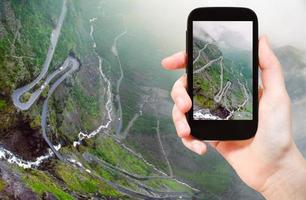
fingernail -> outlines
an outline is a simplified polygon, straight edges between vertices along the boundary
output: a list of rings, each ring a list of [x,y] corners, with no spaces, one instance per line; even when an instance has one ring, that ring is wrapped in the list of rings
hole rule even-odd
[[[181,122],[178,122],[176,127],[178,135],[181,137],[184,137],[188,130],[187,130],[188,128],[185,122],[179,121]]]
[[[167,62],[169,58],[169,57],[165,58],[161,61],[162,67],[163,65],[164,67]]]

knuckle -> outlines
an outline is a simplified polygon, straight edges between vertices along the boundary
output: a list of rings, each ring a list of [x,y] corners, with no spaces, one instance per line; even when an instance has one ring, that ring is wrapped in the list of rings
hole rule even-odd
[[[177,90],[175,86],[174,85],[171,92],[171,96],[173,100],[174,101],[177,95]]]
[[[177,110],[176,106],[173,106],[172,113],[173,122],[176,123],[179,119],[178,111]]]

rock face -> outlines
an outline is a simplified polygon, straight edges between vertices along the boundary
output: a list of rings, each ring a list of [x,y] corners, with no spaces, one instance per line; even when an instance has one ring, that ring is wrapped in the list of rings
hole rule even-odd
[[[44,193],[42,197],[43,200],[56,200],[57,198],[53,195],[49,193]]]
[[[38,199],[37,195],[31,190],[29,188],[25,187],[24,183],[22,182],[20,176],[19,176],[15,173],[11,172],[10,168],[7,164],[2,161],[0,161],[0,173],[1,179],[4,183],[4,185],[0,192],[0,198],[3,199],[17,199],[34,200]]]
[[[46,153],[48,147],[46,143],[41,136],[41,134],[39,130],[32,129],[28,123],[23,123],[25,122],[20,121],[19,126],[14,129],[11,129],[10,133],[5,136],[1,140],[3,147],[4,147],[13,153],[18,155],[22,158],[26,160],[34,160],[38,157]]]

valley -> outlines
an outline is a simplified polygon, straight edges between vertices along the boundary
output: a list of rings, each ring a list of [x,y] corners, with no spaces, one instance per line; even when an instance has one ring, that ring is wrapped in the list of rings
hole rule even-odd
[[[104,192],[111,192],[115,190],[123,195],[135,198],[144,199],[190,199],[193,194],[193,188],[186,183],[176,180],[173,176],[169,176],[159,170],[128,147],[124,146],[129,152],[131,159],[139,160],[138,163],[144,161],[143,166],[153,167],[152,175],[140,176],[136,173],[131,173],[122,168],[100,159],[91,153],[84,152],[82,160],[74,158],[78,153],[68,153],[65,149],[75,148],[79,149],[84,142],[89,140],[102,132],[107,135],[109,141],[117,141],[116,135],[109,134],[114,113],[112,98],[113,95],[110,81],[103,71],[103,66],[105,59],[101,57],[96,49],[97,45],[94,35],[94,24],[97,18],[92,18],[89,20],[90,24],[90,32],[89,34],[93,44],[92,46],[94,54],[98,60],[98,69],[101,75],[101,79],[106,85],[106,99],[105,108],[106,112],[104,117],[103,124],[90,133],[79,132],[77,140],[73,141],[73,147],[70,147],[60,142],[58,146],[54,146],[52,137],[51,124],[48,123],[49,110],[49,105],[52,98],[53,94],[62,83],[69,77],[76,73],[82,65],[80,59],[71,51],[65,61],[52,72],[49,68],[53,58],[67,10],[67,1],[63,0],[62,9],[58,22],[51,34],[50,39],[50,45],[41,72],[32,82],[13,91],[12,98],[15,107],[22,111],[28,110],[37,103],[42,95],[45,99],[42,105],[42,112],[40,117],[42,136],[46,143],[50,149],[47,149],[47,154],[34,158],[35,161],[23,159],[6,149],[1,147],[0,158],[7,160],[9,163],[16,164],[21,168],[34,170],[38,168],[55,155],[62,164],[70,166],[76,170],[80,170],[85,175],[95,179],[96,183],[101,182],[105,183],[114,189],[108,189]],[[112,53],[117,57],[121,74],[117,82],[117,92],[116,99],[119,106],[117,118],[119,123],[118,127],[121,135],[122,123],[122,113],[119,88],[124,77],[121,62],[117,48],[117,41],[128,32],[126,30],[115,38],[112,48]],[[122,176],[122,178],[129,180],[130,184],[120,184],[115,180],[110,180],[97,172],[96,167],[100,164],[105,170]],[[153,188],[150,184],[159,180],[159,184],[164,183],[163,189],[168,188],[164,191]],[[167,186],[168,182],[172,184],[177,185],[184,191],[180,192]],[[50,192],[51,194],[61,198],[70,199],[70,197],[64,193],[59,194]],[[140,115],[139,113],[130,123],[130,128],[134,122]],[[33,92],[31,93],[32,88],[38,88]],[[161,172],[161,176],[153,174]],[[22,98],[26,93],[27,99]],[[124,134],[126,135],[129,128],[127,126],[127,130]],[[124,149],[119,152],[126,153]],[[42,81],[49,72],[51,73]],[[145,181],[150,183],[139,183]],[[159,128],[156,129],[159,135]],[[163,148],[162,143],[160,143],[162,150]],[[168,159],[167,164],[170,166]],[[92,163],[92,166],[87,164]],[[33,197],[36,194],[32,193]],[[141,114],[142,108],[139,112]],[[118,146],[119,149],[123,148]]]
[[[0,199],[111,199],[263,199],[243,184],[232,169],[214,150],[210,149],[205,157],[198,156],[186,149],[176,135],[171,118],[172,101],[169,95],[172,85],[182,72],[166,72],[160,65],[161,59],[182,48],[178,41],[175,46],[167,40],[161,31],[151,31],[155,28],[146,19],[147,13],[138,12],[138,4],[142,1],[110,0],[42,0],[38,2],[13,0],[2,0],[0,4],[0,175]],[[197,87],[207,92],[209,99],[203,91],[196,98],[199,104],[210,109],[199,108],[199,117],[239,118],[250,117],[252,95],[250,77],[245,64],[249,52],[242,52],[242,58],[218,46],[211,40],[208,44],[197,40],[198,48],[194,52],[194,61],[197,66]],[[293,97],[303,94],[303,90],[295,88],[305,79],[290,73],[290,93]],[[286,47],[278,52],[282,58],[298,55],[295,50]],[[298,58],[282,60],[286,66],[295,66]],[[203,83],[202,78],[209,80]],[[298,113],[297,118],[303,114]]]
[[[250,88],[246,90],[246,85],[248,81],[243,79],[244,77],[248,77],[251,72],[251,64],[243,61],[248,59],[243,57],[239,60],[236,55],[236,60],[234,61],[225,53],[218,46],[217,42],[206,42],[198,38],[194,38],[194,55],[193,66],[194,64],[193,74],[194,88],[193,86],[194,102],[194,113],[193,115],[195,120],[222,120],[245,119],[252,119],[252,102],[251,93],[249,93]],[[235,63],[243,63],[244,69],[243,70],[238,68]],[[242,74],[246,72],[248,74]]]

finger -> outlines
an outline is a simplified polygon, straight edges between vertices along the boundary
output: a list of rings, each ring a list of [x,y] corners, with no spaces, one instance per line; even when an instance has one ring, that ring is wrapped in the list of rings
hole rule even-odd
[[[185,113],[189,111],[192,105],[191,99],[190,98],[186,90],[187,84],[187,79],[186,74],[176,81],[173,87],[171,92],[171,96],[173,100],[181,112]]]
[[[202,155],[207,152],[207,147],[205,143],[201,141],[195,139],[191,136],[187,136],[189,137],[182,138],[182,141],[184,145],[185,146],[192,151],[200,155]]]
[[[260,100],[262,96],[263,92],[263,90],[262,86],[259,86],[258,93],[258,100]]]
[[[181,137],[188,137],[190,134],[191,130],[187,121],[185,114],[178,109],[176,105],[175,104],[173,108],[172,115],[173,120],[178,136]]]
[[[262,72],[261,73],[262,82],[264,89],[269,91],[269,93],[272,93],[282,91],[286,88],[285,87],[284,79],[282,71],[281,66],[277,58],[273,52],[266,37],[265,36],[260,38],[259,43],[259,62],[260,68]]]
[[[172,70],[178,69],[185,68],[187,64],[187,56],[185,51],[184,51],[177,53],[173,55],[162,60],[162,65],[165,69]]]
[[[218,144],[219,146],[220,141],[208,141],[208,145],[209,143],[212,147],[217,148]]]

